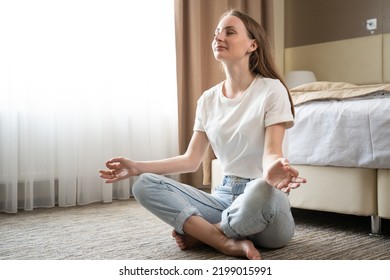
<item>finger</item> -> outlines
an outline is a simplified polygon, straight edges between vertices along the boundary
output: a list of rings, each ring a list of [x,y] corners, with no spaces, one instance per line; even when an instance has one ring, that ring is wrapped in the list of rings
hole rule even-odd
[[[288,180],[284,179],[285,180],[280,181],[278,185],[276,187],[277,189],[282,190],[287,187],[288,187],[288,186],[290,182]]]
[[[290,183],[289,186],[290,189],[295,189],[299,187],[300,187],[300,183]]]
[[[115,175],[112,175],[102,174],[101,173],[100,178],[107,179],[115,179],[116,178]]]
[[[302,183],[306,183],[306,179],[302,178],[297,179],[299,180],[291,181],[291,182],[289,186],[292,188],[290,189],[295,189],[299,187]]]
[[[121,157],[117,157],[110,159],[105,162],[105,165],[111,169],[112,169],[119,165],[123,160],[123,158]]]
[[[122,162],[126,159],[122,157],[116,157],[111,159],[107,161],[105,162],[107,163],[111,163],[109,164],[116,163],[124,163]]]
[[[290,163],[288,159],[286,158],[282,158],[281,161],[284,166],[286,166],[290,165]]]
[[[117,178],[112,178],[114,179],[109,179],[104,182],[107,183],[114,183],[120,180]]]
[[[304,178],[300,177],[293,177],[291,180],[291,182],[300,183],[305,183],[308,181]]]
[[[116,168],[118,165],[118,163],[108,162],[105,163],[105,164],[107,168],[112,169],[116,169]]]
[[[285,170],[290,173],[291,176],[294,177],[298,177],[299,173],[299,171],[293,167],[289,165],[287,165],[286,167],[285,165]]]

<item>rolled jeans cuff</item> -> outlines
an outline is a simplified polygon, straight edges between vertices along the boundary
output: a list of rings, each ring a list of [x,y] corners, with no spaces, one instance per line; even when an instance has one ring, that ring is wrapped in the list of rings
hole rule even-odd
[[[176,232],[180,234],[184,234],[183,230],[183,226],[186,220],[190,217],[195,215],[198,216],[202,216],[198,209],[197,209],[193,207],[190,207],[180,212],[177,216],[174,222],[174,227]]]
[[[221,229],[228,238],[234,238],[236,239],[242,237],[238,234],[230,227],[229,222],[228,211],[226,210],[222,212],[221,222],[220,227]]]

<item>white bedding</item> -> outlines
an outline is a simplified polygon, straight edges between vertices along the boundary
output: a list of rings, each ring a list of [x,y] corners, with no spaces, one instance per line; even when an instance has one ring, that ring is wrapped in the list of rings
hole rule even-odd
[[[342,99],[318,100],[306,101],[295,106],[296,113],[295,124],[291,129],[287,130],[288,146],[288,158],[292,164],[324,165],[331,166],[378,168],[390,169],[390,92],[377,92],[374,94]]]

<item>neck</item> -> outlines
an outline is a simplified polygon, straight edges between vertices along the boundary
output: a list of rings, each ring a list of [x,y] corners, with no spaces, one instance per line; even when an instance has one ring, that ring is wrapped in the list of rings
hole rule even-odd
[[[255,76],[248,70],[249,71],[227,71],[226,74],[226,80],[224,84],[224,95],[229,98],[236,98],[242,95],[254,80]]]

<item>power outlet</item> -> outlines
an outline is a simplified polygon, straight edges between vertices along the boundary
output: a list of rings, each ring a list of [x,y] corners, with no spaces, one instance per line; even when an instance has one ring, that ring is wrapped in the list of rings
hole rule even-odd
[[[372,18],[374,19],[368,19],[366,22],[366,29],[372,33],[377,29],[377,18]]]

